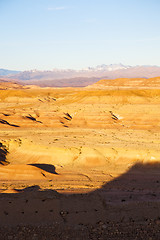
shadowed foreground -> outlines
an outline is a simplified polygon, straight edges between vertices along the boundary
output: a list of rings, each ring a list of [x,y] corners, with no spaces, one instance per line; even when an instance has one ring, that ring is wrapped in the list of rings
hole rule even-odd
[[[71,231],[69,236],[77,235],[77,239],[95,239],[93,235],[102,237],[98,239],[105,239],[104,236],[110,236],[110,239],[119,239],[118,237],[122,236],[129,237],[123,239],[134,239],[133,237],[138,236],[140,240],[142,234],[144,237],[148,230],[149,232],[145,239],[149,239],[150,235],[154,237],[153,239],[159,239],[160,235],[159,230],[154,231],[160,224],[160,163],[149,163],[143,164],[137,163],[130,170],[112,181],[104,185],[102,188],[90,193],[84,194],[61,194],[53,190],[47,190],[43,191],[37,186],[24,189],[18,193],[6,194],[0,194],[0,226],[12,226],[21,225],[30,226],[29,229],[36,229],[37,239],[48,239],[46,238],[41,238],[42,236],[38,226],[43,226],[44,231],[46,231],[46,224],[50,233],[54,230],[56,235],[60,229],[64,229],[64,231]],[[84,236],[79,237],[78,232],[82,230],[83,229]],[[134,228],[138,228],[141,226],[142,233],[139,228],[139,230],[133,232]],[[27,227],[22,229],[20,226],[22,233],[26,231]],[[59,239],[66,239],[59,236]],[[132,225],[132,231],[129,231]],[[116,236],[115,234],[116,228],[117,229]],[[114,232],[112,237],[110,234]],[[57,238],[49,238],[53,240]]]

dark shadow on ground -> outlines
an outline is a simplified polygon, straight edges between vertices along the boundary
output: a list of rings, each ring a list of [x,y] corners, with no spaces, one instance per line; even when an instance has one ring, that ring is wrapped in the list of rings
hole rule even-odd
[[[55,169],[54,165],[50,164],[30,164],[28,165],[34,166],[43,170],[49,173],[55,174],[59,174],[55,171]]]
[[[6,148],[4,147],[2,143],[0,143],[0,164],[5,165],[9,164],[6,159],[7,154],[8,152]]]
[[[136,213],[139,208],[140,207],[136,207],[137,204],[142,205],[140,204],[152,202],[160,204],[160,163],[149,163],[141,164],[143,163],[138,163],[134,165],[128,170],[128,171],[118,177],[107,183],[103,185],[102,189],[98,189],[93,193],[101,195],[106,206],[111,204],[116,206],[121,205],[134,205],[135,211]],[[158,207],[155,217],[158,213],[160,219],[160,210]],[[154,214],[150,214],[150,216],[154,217]],[[145,209],[142,210],[147,213]]]
[[[143,164],[141,163],[137,163],[131,167],[128,171],[118,177],[107,183],[103,185],[104,186],[100,189],[95,190],[97,191],[104,190],[110,191],[108,190],[115,189],[122,189],[123,191],[128,190],[132,191],[137,190],[142,190],[142,189],[147,191],[147,188],[149,191],[159,190],[160,190],[160,163],[156,162],[152,163],[147,163]]]
[[[5,120],[1,119],[0,118],[0,123],[3,124],[4,124],[15,127],[21,127],[18,125],[12,124]]]
[[[32,185],[34,186],[27,187],[21,190],[19,190],[15,189],[19,192],[32,192],[35,191],[33,192],[38,191],[41,189],[38,185]]]
[[[32,225],[39,224],[39,225],[55,223],[72,225],[79,224],[83,225],[88,224],[97,224],[101,222],[108,224],[113,223],[124,224],[128,223],[132,224],[143,223],[148,223],[148,221],[159,221],[160,225],[160,163],[145,163],[147,164],[138,163],[131,167],[127,172],[107,183],[103,185],[103,187],[90,193],[82,194],[61,194],[53,190],[42,190],[38,185],[23,189],[20,193],[0,194],[0,211],[1,225],[9,224],[13,225],[20,224],[28,224]],[[160,239],[160,233],[157,233],[159,238],[154,239]]]
[[[36,122],[42,123],[42,122],[37,120],[36,118],[29,114],[30,115],[23,117],[29,119]]]

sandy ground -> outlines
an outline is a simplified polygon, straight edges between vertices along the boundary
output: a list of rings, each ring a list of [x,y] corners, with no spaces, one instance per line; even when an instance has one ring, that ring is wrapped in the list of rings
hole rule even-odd
[[[4,239],[48,239],[74,239],[137,239],[160,239],[158,230],[160,218],[160,166],[159,162],[160,138],[160,122],[159,118],[160,112],[160,92],[159,88],[142,89],[137,87],[133,88],[106,89],[101,83],[101,88],[97,87],[56,89],[50,88],[32,88],[28,89],[24,88],[0,90],[0,199],[1,233]],[[8,234],[2,233],[6,227]],[[61,231],[66,234],[59,235]],[[44,230],[40,231],[40,225]],[[50,237],[46,237],[48,232]]]

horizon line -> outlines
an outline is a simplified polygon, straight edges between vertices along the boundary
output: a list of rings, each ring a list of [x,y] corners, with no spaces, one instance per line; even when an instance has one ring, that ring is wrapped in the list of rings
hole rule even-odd
[[[51,69],[40,69],[36,68],[28,69],[21,70],[10,68],[6,68],[4,67],[0,68],[0,70],[4,70],[15,71],[19,72],[32,71],[41,71],[41,72],[45,71],[43,72],[48,71],[55,71],[55,70],[59,71],[63,70],[65,71],[69,70],[78,71],[86,70],[90,68],[92,69],[93,67],[93,69],[100,66],[104,65],[108,66],[115,65],[123,65],[125,67],[160,67],[159,65],[155,65],[154,63],[154,65],[146,64],[138,65],[140,64],[136,65],[131,65],[120,63],[113,63],[109,64],[99,64],[95,66],[90,66],[77,69],[75,68],[60,68],[56,67]]]

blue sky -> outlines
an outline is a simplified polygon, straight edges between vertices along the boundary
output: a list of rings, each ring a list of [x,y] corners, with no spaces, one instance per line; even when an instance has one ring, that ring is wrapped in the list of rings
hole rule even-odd
[[[54,68],[67,68],[78,69],[101,64],[121,63],[129,65],[160,65],[160,0],[64,0],[0,0],[0,68],[4,68],[16,70],[28,70],[33,69],[46,70],[50,70]]]

